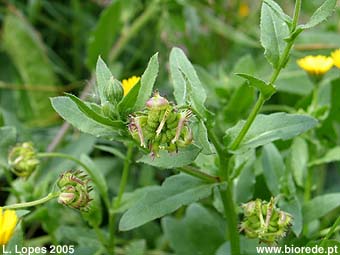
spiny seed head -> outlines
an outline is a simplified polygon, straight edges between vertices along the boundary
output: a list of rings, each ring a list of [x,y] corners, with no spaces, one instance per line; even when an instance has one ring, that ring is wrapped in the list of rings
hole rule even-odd
[[[160,95],[158,91],[155,91],[153,97],[152,97],[146,102],[146,106],[148,109],[159,110],[165,109],[168,105],[169,107],[169,101],[165,98],[161,96]]]
[[[159,150],[166,150],[169,152],[177,152],[179,147],[185,147],[192,143],[193,137],[192,131],[188,124],[192,114],[191,110],[187,108],[178,109],[165,98],[160,96],[158,92],[156,91],[153,96],[147,101],[145,109],[142,111],[133,113],[129,118],[128,129],[133,139],[139,142],[141,146],[150,150],[150,154],[152,158],[159,157]]]
[[[61,192],[58,199],[58,202],[66,206],[84,211],[88,210],[91,199],[89,194],[92,190],[92,187],[88,185],[89,181],[87,175],[78,170],[79,171],[75,171],[69,170],[60,175],[57,185],[60,189]]]
[[[29,177],[35,169],[36,169],[40,162],[37,156],[37,154],[31,142],[23,142],[25,143],[17,144],[10,152],[8,158],[8,162],[10,166],[11,171],[17,175],[21,177]]]
[[[240,230],[243,231],[248,238],[259,238],[260,242],[266,243],[270,245],[277,243],[282,237],[284,237],[292,224],[292,216],[289,214],[275,207],[275,200],[273,197],[270,202],[264,201],[260,199],[256,199],[255,201],[251,201],[243,205],[242,206],[244,218],[240,225]]]

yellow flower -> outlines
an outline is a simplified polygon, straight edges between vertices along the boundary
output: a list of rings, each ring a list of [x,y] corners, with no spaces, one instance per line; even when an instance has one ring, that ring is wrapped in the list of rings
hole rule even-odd
[[[321,76],[331,69],[333,65],[333,60],[331,57],[321,56],[323,55],[319,55],[317,56],[307,56],[303,58],[297,60],[297,64],[310,75]]]
[[[126,96],[135,85],[139,82],[140,78],[141,77],[133,76],[128,79],[126,79],[122,80],[122,84],[124,91],[124,96]]]
[[[8,243],[8,242],[12,236],[15,228],[18,221],[18,218],[15,211],[13,210],[5,210],[4,213],[1,207],[0,209],[0,245],[4,245]]]
[[[338,68],[340,68],[340,49],[338,49],[336,50],[331,53],[332,60],[333,58],[334,65]]]
[[[244,2],[242,2],[239,7],[238,14],[239,16],[243,18],[248,16],[250,11],[248,4]]]

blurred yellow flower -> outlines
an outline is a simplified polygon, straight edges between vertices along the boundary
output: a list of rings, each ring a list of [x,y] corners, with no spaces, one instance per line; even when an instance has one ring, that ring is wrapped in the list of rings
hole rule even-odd
[[[340,49],[338,49],[336,50],[331,53],[332,60],[333,58],[334,65],[338,68],[340,68]]]
[[[133,76],[127,79],[122,80],[122,84],[124,92],[124,96],[126,96],[133,87],[139,82],[140,78],[141,77]]]
[[[8,243],[14,232],[14,230],[18,221],[18,218],[15,211],[13,210],[4,210],[4,212],[2,208],[0,208],[0,245],[4,245]]]
[[[331,57],[321,56],[323,55],[319,55],[317,56],[307,56],[303,58],[297,60],[297,64],[304,70],[309,74],[312,75],[321,76],[331,69],[333,65],[333,60]]]
[[[250,11],[248,4],[244,2],[242,2],[239,7],[238,14],[239,16],[243,18],[248,16]]]

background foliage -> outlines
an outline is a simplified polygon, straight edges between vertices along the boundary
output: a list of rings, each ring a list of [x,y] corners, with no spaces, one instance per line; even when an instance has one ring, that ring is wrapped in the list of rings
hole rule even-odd
[[[158,52],[159,69],[155,87],[164,95],[180,104],[185,101],[181,96],[182,83],[169,82],[171,76],[191,71],[191,65],[185,62],[177,63],[182,53],[176,47],[181,48],[193,64],[204,90],[194,89],[193,106],[200,113],[206,112],[202,103],[206,92],[205,108],[215,115],[215,132],[227,143],[236,136],[240,126],[239,121],[247,117],[257,95],[254,87],[246,86],[245,73],[268,81],[272,66],[278,65],[277,53],[282,51],[282,45],[277,45],[278,51],[264,53],[261,44],[266,46],[266,38],[260,38],[260,25],[261,1],[152,1],[130,0],[54,1],[32,0],[26,2],[12,0],[0,5],[1,44],[0,57],[0,204],[38,199],[50,191],[51,185],[62,171],[78,167],[74,162],[63,159],[43,160],[38,172],[27,180],[16,178],[7,172],[7,150],[17,142],[31,140],[39,151],[58,151],[79,159],[92,170],[96,187],[94,210],[80,218],[78,212],[61,206],[53,201],[31,211],[21,223],[22,232],[18,231],[12,243],[24,238],[25,245],[76,244],[76,254],[105,254],[98,233],[99,228],[107,236],[108,216],[102,194],[107,192],[111,198],[118,193],[126,149],[111,130],[99,129],[104,137],[97,137],[82,133],[71,127],[60,137],[62,120],[52,107],[50,100],[53,96],[53,107],[61,110],[72,99],[64,96],[64,92],[72,93],[89,102],[99,102],[100,91],[95,91],[95,73],[98,54],[104,60],[118,81],[136,74],[141,76],[148,65],[155,64],[149,58]],[[261,138],[260,133],[268,130],[268,123],[275,123],[288,113],[302,113],[310,104],[313,87],[305,72],[297,67],[296,59],[309,54],[329,54],[333,49],[340,48],[339,21],[340,12],[339,7],[327,21],[300,34],[291,53],[291,58],[275,83],[278,92],[267,101],[262,110],[258,123],[247,135],[239,150],[264,146],[235,160],[234,166],[241,171],[235,186],[235,198],[238,204],[257,198],[269,200],[272,195],[291,195],[279,205],[294,216],[294,224],[291,232],[282,244],[304,245],[325,236],[339,214],[340,108],[339,102],[340,90],[339,69],[332,69],[325,77],[320,87],[318,104],[330,106],[329,114],[313,130],[292,140],[277,141],[278,132]],[[116,213],[121,213],[132,207],[122,218],[119,227],[120,231],[116,236],[117,254],[226,254],[225,224],[215,184],[196,184],[201,181],[185,175],[172,175],[177,170],[166,169],[169,161],[152,161],[140,151],[133,158],[140,161],[132,166],[124,197]],[[200,135],[200,143],[205,150],[195,160],[194,165],[213,175],[218,171],[210,146]],[[290,115],[293,127],[281,138],[290,139],[317,124],[301,115]],[[306,24],[314,12],[324,1],[313,0],[302,2],[300,24]],[[156,221],[164,212],[150,214],[145,208],[156,203],[172,214]],[[241,237],[245,254],[253,254],[257,242]],[[277,1],[286,13],[292,14],[295,1]],[[180,200],[171,197],[175,189],[177,194],[181,188],[185,194]],[[306,183],[311,184],[311,195],[305,192]],[[283,30],[278,36],[283,39],[289,33]],[[204,125],[196,126],[204,134]],[[339,234],[335,230],[334,239],[339,240]],[[160,188],[166,190],[157,197]],[[272,22],[283,22],[275,17]],[[247,5],[250,12],[242,10]],[[199,199],[209,197],[214,199]]]

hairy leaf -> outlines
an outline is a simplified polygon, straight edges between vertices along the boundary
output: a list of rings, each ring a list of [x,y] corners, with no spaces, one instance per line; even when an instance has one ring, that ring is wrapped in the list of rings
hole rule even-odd
[[[306,115],[294,114],[289,114],[281,112],[267,115],[258,115],[254,121],[248,132],[237,150],[238,151],[243,151],[251,148],[255,148],[269,143],[273,141],[280,140],[285,140],[290,139],[316,126],[318,122],[317,120],[311,117]],[[244,121],[241,121],[233,127],[227,130],[224,139],[226,145],[232,140],[234,140],[244,125]]]
[[[179,174],[174,176],[167,178],[163,184],[157,189],[150,191],[123,215],[119,224],[119,229],[123,231],[132,230],[130,229],[136,228],[148,222],[173,212],[182,206],[187,205],[206,197],[210,196],[212,192],[212,188],[219,184],[211,184],[205,183],[194,177],[183,174]]]
[[[280,17],[276,11],[275,11],[265,3],[263,2],[261,12],[261,20],[260,24],[261,32],[261,43],[265,51],[265,56],[270,64],[271,63],[274,68],[278,67],[280,61],[280,57],[282,54],[286,43],[284,39],[289,36],[289,30],[288,26]]]

